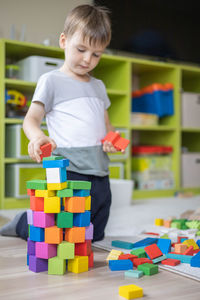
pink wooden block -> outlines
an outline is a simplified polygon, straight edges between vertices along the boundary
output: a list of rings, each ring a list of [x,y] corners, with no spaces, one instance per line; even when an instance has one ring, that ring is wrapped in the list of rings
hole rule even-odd
[[[33,224],[34,226],[43,228],[50,227],[55,225],[55,221],[54,214],[49,213],[45,213],[41,211],[34,211],[33,218]]]
[[[35,249],[35,253],[36,257],[45,259],[49,259],[49,258],[57,256],[57,245],[53,244],[48,244],[44,242],[36,242]]]
[[[93,238],[93,227],[94,227],[92,223],[90,223],[90,224],[87,228],[86,226],[85,235],[85,240],[92,240]]]
[[[29,225],[33,225],[33,211],[30,209],[28,209],[27,212],[27,222]]]

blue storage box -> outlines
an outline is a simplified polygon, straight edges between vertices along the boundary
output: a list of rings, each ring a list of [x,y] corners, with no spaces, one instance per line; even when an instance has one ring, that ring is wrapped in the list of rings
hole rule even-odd
[[[133,91],[132,104],[132,112],[155,114],[161,117],[172,115],[174,114],[173,95],[173,85],[171,84],[153,84],[151,85],[146,87],[138,91],[134,92]]]

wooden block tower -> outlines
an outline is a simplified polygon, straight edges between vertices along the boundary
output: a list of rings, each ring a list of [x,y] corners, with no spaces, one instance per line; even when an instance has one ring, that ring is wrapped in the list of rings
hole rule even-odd
[[[91,195],[90,197],[91,182],[83,181],[68,181],[66,168],[69,166],[69,161],[60,156],[43,157],[43,168],[46,168],[46,180],[32,180],[27,182],[27,192],[30,197],[30,208],[27,213],[29,228],[29,236],[27,244],[27,263],[31,271],[36,272],[48,271],[48,274],[53,274],[62,275],[67,271],[78,273],[88,271],[89,267],[93,267],[93,253],[91,247],[91,241],[93,237],[93,225],[90,221],[91,215]]]

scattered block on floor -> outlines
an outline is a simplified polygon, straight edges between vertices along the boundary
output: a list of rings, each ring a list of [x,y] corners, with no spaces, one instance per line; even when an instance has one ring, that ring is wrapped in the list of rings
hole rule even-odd
[[[150,276],[158,273],[158,265],[146,263],[144,264],[139,265],[137,269],[143,271],[145,275]]]
[[[180,243],[176,243],[174,248],[174,252],[176,252],[178,254],[182,254],[187,250],[188,246],[184,244]]]
[[[166,257],[167,256],[163,255],[158,257],[154,259],[152,259],[152,260],[154,264],[161,262],[161,261],[166,259]]]
[[[146,257],[143,257],[139,258],[134,258],[133,261],[133,265],[136,267],[140,265],[140,264],[149,263],[153,264],[153,261],[149,259]]]
[[[192,256],[194,252],[193,246],[190,246],[190,247],[186,249],[186,251],[182,254],[185,255],[191,255]]]
[[[138,258],[147,257],[146,253],[144,249],[134,249],[136,250],[133,249],[130,253],[138,257]]]
[[[168,254],[165,254],[167,258],[177,259],[181,261],[183,263],[189,263],[189,265],[193,256],[180,254],[170,253],[166,253]]]
[[[122,253],[123,255],[123,252],[119,250],[112,249],[106,259],[107,263],[109,260],[118,260],[118,258]]]
[[[168,258],[166,259],[161,261],[161,264],[166,265],[172,266],[176,266],[176,265],[180,264],[180,260],[176,259],[172,259]]]
[[[127,259],[128,260],[109,260],[109,267],[111,271],[117,271],[126,270],[133,269],[133,264],[131,260]]]
[[[171,251],[171,240],[167,238],[159,238],[157,244],[157,245],[163,254],[167,253]]]
[[[195,239],[189,239],[185,240],[182,244],[187,245],[187,247],[193,246],[194,251],[195,250],[199,249],[199,247],[194,240]]]
[[[154,259],[158,257],[163,255],[163,254],[157,245],[158,244],[153,244],[151,245],[150,245],[144,248],[145,252],[147,253],[150,258],[150,259]]]
[[[149,238],[145,238],[139,241],[134,243],[134,248],[137,248],[150,245],[152,244],[156,244],[158,240],[158,238],[157,238],[147,237]]]
[[[121,248],[126,249],[133,249],[134,245],[134,244],[129,242],[117,240],[113,240],[111,244],[113,247]]]
[[[75,258],[73,259],[68,260],[68,271],[70,271],[74,273],[80,273],[88,271],[88,256],[75,256]]]
[[[163,226],[164,224],[164,220],[161,218],[156,218],[154,222],[155,225],[158,226]]]
[[[200,252],[198,252],[198,253],[194,255],[191,259],[190,263],[191,267],[200,267]]]
[[[54,257],[49,259],[48,260],[48,274],[51,275],[61,275],[65,274],[66,270],[66,260],[64,259],[58,258],[60,257]]]
[[[120,286],[119,289],[119,295],[127,299],[133,299],[143,297],[143,289],[140,287],[136,285],[132,284],[129,285],[124,286]]]
[[[144,275],[143,271],[139,270],[128,270],[126,271],[125,271],[124,275],[126,276],[124,277],[138,278],[142,277]]]
[[[130,254],[123,254],[118,257],[119,260],[124,259],[129,259],[133,262],[134,259],[138,257],[137,256]]]

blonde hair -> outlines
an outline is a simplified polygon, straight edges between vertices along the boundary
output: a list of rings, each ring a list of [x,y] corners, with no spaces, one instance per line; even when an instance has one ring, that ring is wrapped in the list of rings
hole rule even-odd
[[[110,43],[111,37],[111,24],[110,19],[108,14],[109,12],[107,8],[98,6],[86,5],[80,5],[73,9],[67,16],[64,26],[64,32],[65,36],[70,38],[75,32],[79,31],[82,35],[83,41],[87,39],[90,45],[93,44],[95,45],[98,44],[106,46]]]

